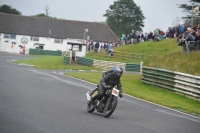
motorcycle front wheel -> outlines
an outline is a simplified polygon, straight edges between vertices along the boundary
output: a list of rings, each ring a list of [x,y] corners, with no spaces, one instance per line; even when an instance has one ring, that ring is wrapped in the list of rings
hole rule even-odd
[[[113,113],[117,106],[118,100],[116,97],[113,97],[111,100],[109,105],[107,106],[105,106],[103,113],[104,117],[107,118]],[[108,104],[107,102],[106,104]],[[111,97],[110,96],[110,98],[111,98]]]

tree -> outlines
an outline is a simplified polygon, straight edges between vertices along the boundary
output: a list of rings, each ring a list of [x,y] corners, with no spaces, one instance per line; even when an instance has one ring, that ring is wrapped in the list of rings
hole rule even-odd
[[[49,14],[49,9],[50,9],[47,3],[47,6],[44,8],[46,13],[46,16],[49,16],[50,12]]]
[[[20,11],[19,11],[14,8],[11,8],[13,7],[5,4],[3,5],[1,5],[0,8],[0,12],[3,13],[13,14],[22,15]]]
[[[142,32],[142,27],[144,27],[144,23],[143,21],[145,18],[139,6],[136,5],[133,0],[116,0],[112,6],[111,4],[109,8],[104,15],[107,19],[106,18],[106,22],[109,26],[115,33],[116,35],[120,37],[122,33],[123,34],[126,34],[131,33],[132,30],[141,30]]]
[[[46,17],[53,18],[49,16],[50,12],[49,14],[49,6],[48,5],[44,8],[45,10],[45,15],[44,13],[40,13],[32,16],[41,17]]]
[[[184,10],[182,11],[186,13],[186,16],[182,17],[182,19],[186,21],[190,20],[193,12],[192,13],[192,8],[199,6],[200,2],[200,0],[190,0],[189,3],[190,4],[178,4],[178,8],[182,8]],[[199,15],[195,16],[198,18]]]
[[[33,16],[40,17],[48,17],[48,18],[50,17],[43,13],[39,13],[41,14],[37,14]]]

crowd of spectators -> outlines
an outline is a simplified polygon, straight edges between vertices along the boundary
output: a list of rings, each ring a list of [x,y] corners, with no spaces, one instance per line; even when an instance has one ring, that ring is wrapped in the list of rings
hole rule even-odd
[[[190,44],[188,43],[189,49],[192,50],[199,50],[200,48],[200,24],[197,25],[192,28],[190,24],[179,24],[176,26],[169,27],[167,31],[165,32],[161,29],[157,28],[152,32],[151,30],[149,33],[145,32],[145,33],[138,31],[135,32],[135,35],[134,39],[130,39],[129,35],[125,36],[127,35],[122,34],[121,42],[123,42],[120,44],[131,44],[138,43],[151,40],[154,41],[162,41],[163,39],[174,38],[178,38],[177,41],[179,46],[181,46],[187,42],[189,41]],[[192,42],[191,43],[190,41],[194,41]]]
[[[131,35],[127,34],[122,34],[121,40],[120,40],[117,42],[110,43],[100,42],[93,42],[92,40],[88,40],[87,45],[87,51],[93,50],[96,52],[100,51],[102,49],[106,50],[107,53],[113,52],[113,49],[111,48],[123,45],[134,44],[143,42],[148,41],[161,41],[164,39],[173,38],[177,38],[178,45],[181,46],[186,42],[184,41],[195,41],[194,49],[196,50],[199,49],[200,41],[200,24],[197,25],[192,28],[191,29],[191,25],[187,24],[180,24],[176,26],[169,27],[167,31],[165,32],[161,29],[157,28],[152,32],[151,30],[148,34],[147,32],[144,33],[140,31],[136,31],[135,33]]]
[[[169,29],[165,32],[161,29],[160,28],[156,28],[153,32],[151,30],[148,34],[147,32],[144,33],[140,31],[136,31],[135,33],[134,40],[132,41],[128,42],[130,41],[126,41],[126,35],[123,34],[121,40],[123,43],[121,44],[129,44],[131,42],[131,44],[136,43],[138,43],[151,40],[154,41],[161,41],[166,38],[171,38],[178,37],[180,32],[179,29],[180,31],[180,25],[179,25],[175,27],[174,26],[167,28]]]
[[[88,40],[87,45],[87,50],[88,52],[92,50],[93,51],[97,53],[98,52],[102,49],[103,49],[107,52],[109,53],[113,51],[113,49],[111,48],[119,46],[119,43],[117,42],[110,43],[100,42],[95,42],[92,40]]]
[[[200,24],[197,25],[192,28],[190,27],[192,26],[187,27],[183,25],[180,26],[180,29],[183,29],[181,33],[180,31],[179,33],[177,41],[179,46],[182,46],[187,44],[189,48],[189,51],[193,51],[200,50]],[[184,49],[185,51],[187,50],[185,49]]]

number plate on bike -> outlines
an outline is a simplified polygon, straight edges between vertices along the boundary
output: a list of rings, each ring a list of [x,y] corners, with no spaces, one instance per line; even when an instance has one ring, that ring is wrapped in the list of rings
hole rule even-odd
[[[112,95],[116,96],[117,98],[119,94],[119,90],[115,88],[113,88],[112,93]]]

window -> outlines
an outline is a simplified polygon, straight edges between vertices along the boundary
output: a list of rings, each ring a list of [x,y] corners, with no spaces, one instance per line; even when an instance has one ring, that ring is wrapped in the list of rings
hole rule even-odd
[[[54,43],[63,43],[63,39],[54,39]]]
[[[16,39],[16,35],[14,34],[4,34],[4,38],[12,39]]]
[[[81,53],[82,49],[82,45],[79,45],[79,50]]]
[[[16,35],[14,34],[10,34],[10,39],[16,39]]]
[[[33,41],[39,41],[39,37],[31,36],[30,40]]]

